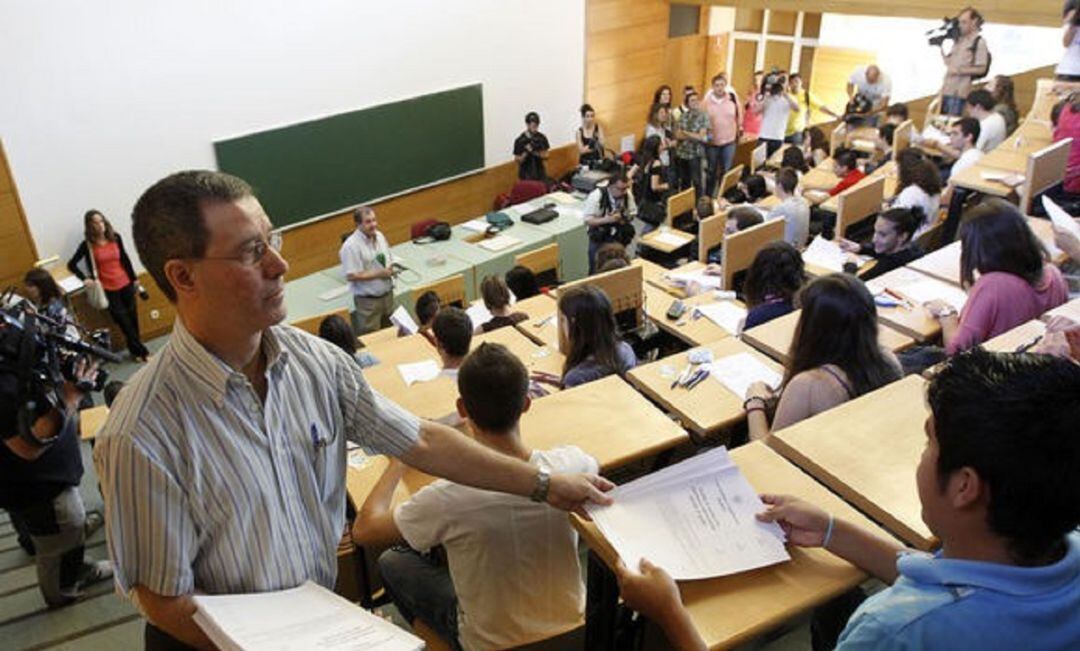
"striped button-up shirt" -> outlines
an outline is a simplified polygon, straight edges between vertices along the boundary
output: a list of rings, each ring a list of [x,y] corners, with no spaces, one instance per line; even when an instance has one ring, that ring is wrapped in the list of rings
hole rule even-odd
[[[203,348],[177,319],[170,342],[122,391],[95,443],[94,458],[105,500],[108,543],[119,588],[127,595],[135,584],[168,597],[198,591],[214,594],[268,591],[293,587],[309,579],[332,589],[336,576],[336,550],[344,527],[346,438],[376,452],[400,456],[418,440],[419,420],[371,390],[355,362],[338,348],[292,327],[270,327],[261,340],[267,360],[267,397],[263,404],[246,377]]]

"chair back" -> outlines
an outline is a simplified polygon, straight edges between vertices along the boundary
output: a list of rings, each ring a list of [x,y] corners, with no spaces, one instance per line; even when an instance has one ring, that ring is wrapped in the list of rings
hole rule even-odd
[[[1018,188],[1019,206],[1022,213],[1029,214],[1035,196],[1063,180],[1069,156],[1072,138],[1065,138],[1031,154],[1028,158],[1024,183]]]
[[[771,219],[763,223],[729,235],[724,239],[722,253],[722,288],[726,290],[734,289],[734,280],[736,275],[750,267],[759,250],[769,243],[775,241],[784,240],[785,219]]]
[[[322,313],[309,317],[298,319],[289,323],[291,325],[307,332],[313,335],[318,336],[319,327],[323,319],[333,315],[342,316],[348,323],[350,320],[350,313],[348,308],[340,308],[338,309]]]
[[[884,196],[884,188],[886,180],[882,175],[858,184],[844,191],[838,195],[836,234],[842,238],[851,226],[880,211]]]
[[[729,189],[736,186],[741,178],[744,170],[744,165],[740,164],[725,172],[717,188],[717,194],[715,198],[720,198]]]
[[[630,266],[606,272],[596,274],[562,285],[557,291],[557,295],[571,288],[586,285],[593,285],[604,291],[610,301],[615,315],[619,315],[633,310],[635,326],[641,326],[644,322],[644,313],[643,268],[638,264],[632,263]]]
[[[694,188],[690,187],[683,191],[668,197],[666,205],[666,212],[664,224],[670,227],[675,217],[693,211],[696,205],[696,192]]]
[[[415,305],[417,299],[428,291],[434,291],[439,298],[442,306],[453,305],[464,309],[467,304],[464,277],[461,273],[426,285],[414,287],[411,291],[411,305]]]

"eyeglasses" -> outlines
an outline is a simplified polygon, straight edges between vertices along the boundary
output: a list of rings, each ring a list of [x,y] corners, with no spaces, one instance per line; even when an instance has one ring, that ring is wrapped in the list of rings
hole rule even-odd
[[[242,248],[238,254],[231,256],[203,256],[200,260],[216,260],[235,261],[246,266],[254,266],[260,263],[268,252],[272,249],[276,252],[281,252],[283,239],[280,233],[274,232],[266,239],[252,240]]]

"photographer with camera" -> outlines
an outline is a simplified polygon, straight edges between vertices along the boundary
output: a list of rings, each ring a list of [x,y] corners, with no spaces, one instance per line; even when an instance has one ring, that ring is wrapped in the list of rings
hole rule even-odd
[[[520,134],[514,142],[513,153],[516,161],[519,165],[519,179],[545,181],[547,177],[544,162],[548,157],[550,147],[549,142],[545,135],[539,131],[540,118],[537,112],[531,111],[525,116],[526,130]]]
[[[111,317],[123,334],[130,355],[137,362],[146,362],[150,353],[141,340],[135,299],[136,293],[145,301],[150,296],[139,283],[121,238],[101,212],[89,209],[84,216],[84,238],[66,267],[85,284],[89,293],[99,291],[95,286],[99,285],[107,301],[107,309]],[[79,267],[85,258],[88,264],[88,274]]]
[[[596,269],[595,259],[597,251],[605,244],[616,242],[628,247],[636,233],[633,221],[638,212],[633,195],[629,192],[630,178],[624,170],[604,184],[598,185],[585,199],[583,213],[589,240],[588,248],[589,274],[595,273]]]
[[[891,94],[891,79],[875,64],[860,66],[853,71],[846,85],[846,90],[850,103],[858,95],[865,99],[869,104],[867,115],[876,114],[887,109]],[[877,116],[875,115],[870,120],[871,126],[877,126]]]
[[[761,98],[755,109],[762,117],[761,127],[758,137],[758,143],[766,144],[766,153],[769,157],[782,146],[790,114],[799,110],[798,102],[786,92],[787,76],[775,68],[763,78],[759,97]]]
[[[77,413],[79,404],[92,387],[98,375],[97,364],[82,357],[75,361],[70,376],[57,387],[44,386],[33,372],[20,373],[20,367],[29,369],[37,361],[39,349],[34,332],[14,326],[5,311],[0,348],[0,433],[0,508],[7,510],[20,533],[26,533],[33,548],[39,587],[47,605],[54,608],[69,604],[81,597],[84,586],[111,578],[113,571],[110,561],[85,562],[84,551],[87,519],[79,489],[83,472]],[[26,315],[24,323],[34,318]]]
[[[930,44],[939,46],[946,70],[941,93],[941,114],[951,116],[962,117],[966,99],[971,90],[972,82],[987,76],[991,63],[991,57],[985,40],[980,33],[984,20],[981,14],[972,7],[967,7],[959,13],[957,17],[947,22],[944,35],[930,39]],[[944,40],[953,40],[953,46],[947,54],[944,49]]]

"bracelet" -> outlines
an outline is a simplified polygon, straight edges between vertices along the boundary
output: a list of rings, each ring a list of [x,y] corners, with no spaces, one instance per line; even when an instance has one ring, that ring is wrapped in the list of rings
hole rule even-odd
[[[750,407],[745,409],[745,413],[748,415],[754,412],[760,412],[764,413],[766,408],[762,407]]]
[[[834,516],[830,514],[827,528],[824,537],[823,536],[822,548],[827,548],[831,540],[834,528],[835,522]]]
[[[529,498],[535,502],[546,502],[550,487],[550,481],[551,477],[550,472],[547,468],[540,466],[538,470],[536,478],[536,484],[533,492]]]
[[[759,409],[764,410],[765,406],[765,399],[757,396],[753,396],[744,400],[743,404],[743,408],[746,412],[750,410],[749,403],[755,400],[759,401],[760,405]]]

